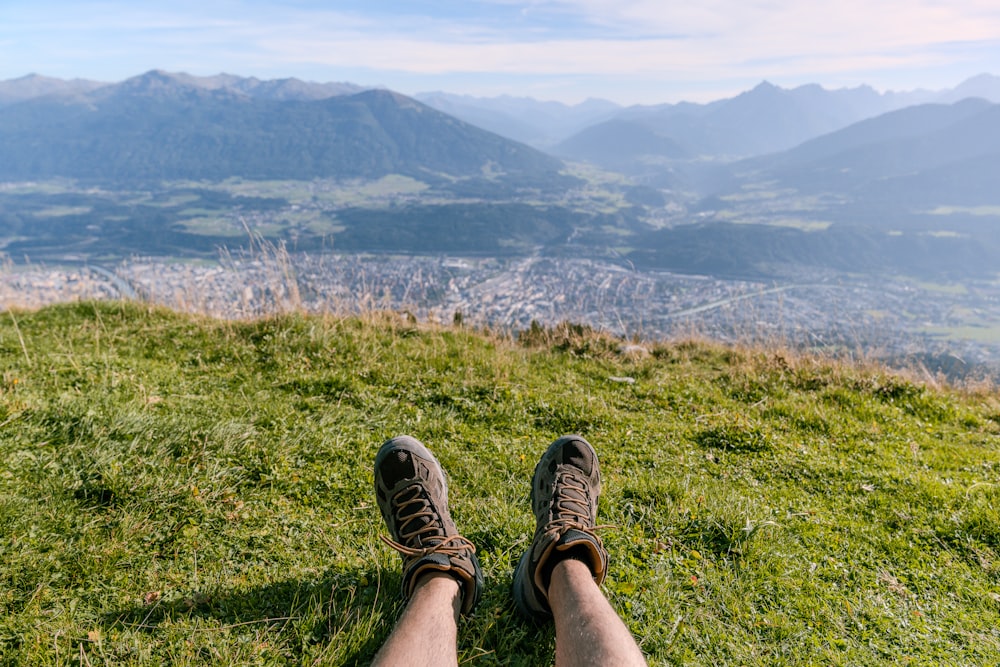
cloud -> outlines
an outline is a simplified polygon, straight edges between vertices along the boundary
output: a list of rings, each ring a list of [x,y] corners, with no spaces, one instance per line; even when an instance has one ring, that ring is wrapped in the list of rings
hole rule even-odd
[[[490,4],[525,5],[530,11],[538,13],[558,13],[609,28],[627,29],[631,34],[651,35],[676,33],[718,34],[757,30],[769,23],[791,20],[800,32],[874,29],[883,31],[914,24],[924,25],[933,30],[952,30],[971,21],[996,20],[1000,14],[1000,7],[992,0],[845,0],[835,3],[810,3],[799,0],[702,0],[697,3],[665,2],[661,0],[537,0],[528,3],[509,0],[485,0]]]
[[[163,5],[108,0],[98,3],[76,0],[9,0],[0,7],[0,60],[8,72],[14,62],[30,70],[46,70],[49,63],[88,76],[87,66],[150,67],[257,74],[268,72],[368,72],[375,82],[409,75],[422,78],[464,76],[517,77],[519,87],[529,79],[574,78],[619,89],[618,81],[633,81],[635,86],[681,82],[709,86],[712,82],[813,80],[822,83],[827,76],[861,82],[872,73],[948,67],[957,63],[982,71],[1000,69],[1000,6],[993,0],[846,0],[833,3],[813,3],[800,0],[704,0],[684,3],[659,0],[470,0],[456,4],[417,0],[330,4],[307,0],[277,3],[260,0],[179,0]]]
[[[420,74],[493,73],[516,74],[634,76],[644,74],[686,80],[741,75],[758,77],[789,76],[946,64],[963,57],[955,45],[1000,44],[1000,9],[980,0],[842,0],[836,3],[805,3],[798,0],[705,0],[699,3],[666,3],[661,0],[538,0],[531,2],[491,0],[479,4],[520,10],[524,18],[504,29],[486,11],[487,20],[404,15],[398,20],[346,30],[327,21],[328,32],[288,30],[279,23],[257,42],[274,57],[291,62],[309,62],[338,67],[364,65],[371,69]]]
[[[707,44],[695,48],[685,39],[656,39],[637,41],[583,40],[554,40],[511,45],[504,43],[448,43],[397,38],[375,39],[351,37],[318,41],[265,39],[260,45],[283,60],[305,63],[319,63],[332,67],[354,67],[360,62],[373,69],[420,74],[494,73],[539,75],[646,76],[692,81],[731,77],[735,74],[757,78],[773,77],[777,69],[786,76],[891,68],[896,66],[941,63],[954,58],[950,54],[931,51],[894,52],[881,49],[844,55],[840,49],[812,49],[810,54],[792,47],[774,49],[766,53],[753,49],[716,49]]]
[[[846,0],[825,6],[799,2],[737,3],[726,0],[708,0],[703,4],[591,0],[545,0],[524,5],[526,10],[547,13],[546,26],[553,12],[570,12],[592,24],[607,24],[617,31],[636,26],[630,35],[599,38],[518,30],[509,34],[475,24],[457,24],[447,21],[429,21],[419,30],[395,31],[391,25],[370,31],[335,31],[319,39],[297,32],[290,34],[280,28],[261,38],[260,45],[278,58],[343,66],[362,62],[371,68],[423,74],[473,72],[556,74],[616,74],[657,73],[684,76],[718,76],[722,70],[753,69],[763,63],[781,63],[786,71],[800,72],[807,67],[819,67],[821,71],[891,67],[954,59],[940,47],[965,43],[1000,42],[1000,13],[977,1],[958,5],[921,2]],[[493,4],[515,4],[494,0]]]

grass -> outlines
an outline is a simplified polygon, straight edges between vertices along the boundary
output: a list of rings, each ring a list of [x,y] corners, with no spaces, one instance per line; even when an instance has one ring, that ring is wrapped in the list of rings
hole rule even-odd
[[[204,215],[199,217],[191,217],[178,220],[177,225],[191,233],[223,237],[242,238],[246,236],[246,228],[231,216],[219,215]],[[195,213],[184,213],[188,215],[195,215]]]
[[[1000,396],[992,389],[933,389],[885,372],[772,350],[730,349],[694,341],[655,345],[645,354],[620,354],[618,341],[575,327],[529,330],[517,341],[455,327],[420,326],[401,316],[373,313],[361,318],[286,316],[247,322],[209,320],[129,303],[81,303],[4,316],[0,322],[0,665],[364,665],[386,637],[399,612],[399,558],[377,538],[383,532],[372,492],[371,458],[385,437],[408,432],[431,446],[450,475],[452,512],[461,530],[478,545],[487,580],[483,604],[459,629],[462,664],[551,664],[553,633],[518,620],[508,593],[513,566],[530,539],[529,480],[536,457],[560,433],[581,432],[598,448],[605,478],[599,516],[612,563],[605,590],[654,665],[983,665],[1000,663]]]
[[[924,327],[923,331],[929,334],[943,337],[954,340],[970,340],[990,344],[1000,343],[1000,323],[984,323],[986,324],[944,327]]]
[[[908,282],[918,288],[936,294],[943,294],[957,296],[966,296],[969,292],[968,286],[962,283],[938,283],[916,280],[909,280]]]
[[[286,199],[292,204],[309,204],[317,201],[332,206],[377,206],[384,205],[385,201],[401,197],[418,195],[429,189],[425,183],[409,177],[396,174],[369,181],[356,180],[347,182],[333,181],[245,181],[241,179],[231,179],[210,185],[214,189],[233,194],[257,197],[272,197]]]

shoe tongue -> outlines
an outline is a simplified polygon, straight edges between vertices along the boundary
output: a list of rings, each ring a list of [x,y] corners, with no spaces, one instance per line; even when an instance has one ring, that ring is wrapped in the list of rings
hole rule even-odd
[[[585,475],[589,476],[592,471],[592,465],[591,458],[588,451],[582,445],[579,441],[574,440],[567,443],[562,449],[562,463],[571,465],[581,470]]]
[[[412,479],[416,475],[413,459],[409,452],[403,450],[399,450],[390,455],[383,464],[382,470],[382,474],[387,486],[391,488],[400,481],[406,479]]]

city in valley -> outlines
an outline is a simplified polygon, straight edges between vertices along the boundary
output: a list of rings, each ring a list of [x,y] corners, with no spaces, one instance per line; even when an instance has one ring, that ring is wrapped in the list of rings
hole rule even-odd
[[[184,262],[136,258],[110,266],[43,267],[10,265],[0,276],[0,304],[9,308],[35,308],[58,302],[94,299],[135,299],[225,318],[255,317],[294,310],[338,315],[384,309],[406,313],[419,320],[488,327],[515,333],[536,323],[549,326],[565,321],[587,325],[636,342],[700,337],[735,343],[766,343],[886,362],[949,378],[1000,377],[1000,283],[986,281],[936,285],[909,280],[816,273],[769,282],[646,271],[599,260],[536,256],[521,258],[328,254],[290,254],[274,249],[244,256],[225,254],[217,262]]]

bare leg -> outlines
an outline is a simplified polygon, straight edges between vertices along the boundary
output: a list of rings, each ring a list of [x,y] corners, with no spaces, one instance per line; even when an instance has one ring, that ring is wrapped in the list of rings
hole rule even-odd
[[[462,599],[458,581],[452,576],[442,573],[428,573],[418,581],[403,613],[389,637],[375,658],[373,664],[380,667],[401,666],[412,667],[457,666],[457,620],[461,609]]]
[[[581,667],[587,665],[645,666],[646,661],[630,632],[598,587],[588,566],[584,562],[565,558],[554,567],[548,590],[548,598],[554,618],[556,630],[556,667]]]

